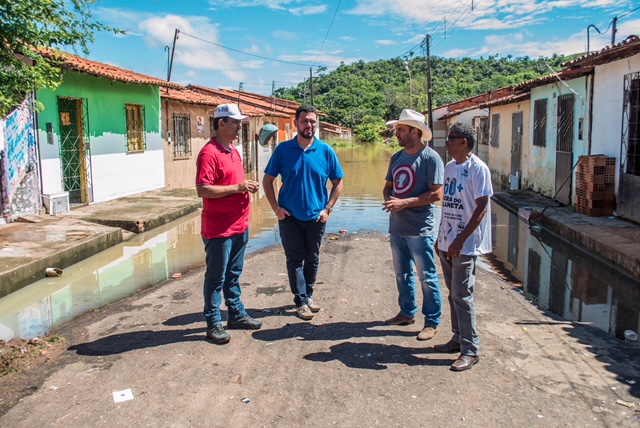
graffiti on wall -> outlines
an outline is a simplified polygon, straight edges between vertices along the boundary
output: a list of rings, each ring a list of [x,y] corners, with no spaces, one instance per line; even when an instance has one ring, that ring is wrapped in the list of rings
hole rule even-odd
[[[3,198],[6,203],[10,204],[13,196],[20,183],[36,164],[36,147],[34,123],[32,114],[27,100],[4,119],[3,134],[4,134],[2,143],[3,147],[3,181],[2,185],[3,191]]]

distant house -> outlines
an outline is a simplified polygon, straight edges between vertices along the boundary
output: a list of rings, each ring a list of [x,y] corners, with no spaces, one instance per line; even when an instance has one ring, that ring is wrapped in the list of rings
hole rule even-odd
[[[352,137],[351,129],[346,127],[341,126],[322,121],[320,121],[320,129],[319,133],[322,140],[335,139],[343,139],[350,140]]]
[[[528,150],[530,138],[530,104],[528,92],[515,92],[510,95],[479,104],[479,107],[488,112],[488,138],[478,139],[478,152],[487,153],[482,157],[489,161],[493,183],[499,188],[516,190],[520,188],[521,178],[526,175],[529,162]]]
[[[575,195],[576,173],[575,167],[580,157],[590,153],[588,128],[590,121],[590,90],[592,83],[592,67],[577,67],[573,69],[567,69],[523,83],[514,88],[519,91],[530,91],[530,107],[528,125],[528,135],[523,144],[526,163],[526,169],[522,176],[522,187],[559,201],[570,206]]]
[[[165,176],[166,187],[175,188],[187,188],[195,186],[195,166],[198,153],[214,134],[213,123],[215,109],[219,104],[233,103],[229,99],[214,95],[208,95],[186,89],[181,90],[165,88],[161,91],[162,107],[162,121],[164,148]],[[239,140],[234,143],[243,155],[243,161],[247,172],[255,170],[257,166],[257,156],[258,145],[254,136],[262,126],[263,114],[262,110],[247,106],[242,106],[242,113],[251,117],[249,121],[243,123],[243,128]]]
[[[476,131],[477,144],[474,151],[480,158],[487,162],[489,156],[487,147],[489,135],[489,129],[488,114],[486,110],[479,107],[479,104],[504,97],[513,94],[512,88],[508,87],[475,96],[459,101],[438,107],[433,110],[433,148],[441,155],[443,159],[447,160],[447,155],[445,146],[445,142],[450,125],[456,122],[462,122],[473,126]]]
[[[617,215],[636,222],[640,222],[640,149],[640,37],[632,36],[618,44],[578,58],[562,65],[572,70],[577,68],[594,67],[593,88],[593,98],[590,115],[593,119],[591,127],[584,130],[590,137],[589,154],[602,154],[616,159],[618,168],[616,176]]]
[[[242,112],[247,107],[259,110],[263,116],[263,125],[270,124],[277,126],[278,130],[276,141],[278,142],[285,141],[293,137],[295,130],[293,123],[295,116],[295,111],[300,104],[292,101],[287,101],[288,105],[280,105],[282,100],[241,91],[236,91],[208,88],[196,85],[188,85],[187,88],[195,92],[227,99],[229,103],[237,103]],[[259,128],[250,133],[247,129],[249,135],[258,134]]]
[[[69,54],[61,54],[62,69],[61,84],[56,90],[40,90],[37,94],[38,99],[44,106],[44,110],[38,114],[38,139],[41,158],[42,187],[43,197],[54,194],[67,193],[71,204],[84,204],[109,200],[164,187],[165,181],[161,126],[160,87],[180,89],[180,85]]]

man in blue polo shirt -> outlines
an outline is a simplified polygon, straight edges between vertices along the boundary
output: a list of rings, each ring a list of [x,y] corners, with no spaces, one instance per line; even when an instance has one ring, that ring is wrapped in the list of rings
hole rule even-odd
[[[319,306],[312,298],[317,275],[321,242],[329,216],[342,191],[344,174],[336,154],[328,144],[315,138],[317,111],[313,106],[303,105],[297,109],[294,123],[297,129],[297,136],[277,146],[265,170],[263,185],[265,196],[278,218],[281,241],[285,252],[289,284],[293,294],[298,316],[304,320],[311,320],[315,312],[321,311]],[[281,175],[282,185],[277,197],[274,188],[274,179]],[[327,180],[331,181],[332,187],[329,195],[327,189]]]

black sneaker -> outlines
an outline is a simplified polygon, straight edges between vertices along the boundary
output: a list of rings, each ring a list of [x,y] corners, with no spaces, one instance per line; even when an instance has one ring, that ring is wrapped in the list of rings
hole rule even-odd
[[[227,333],[221,325],[216,325],[212,328],[206,331],[206,338],[217,344],[226,344],[231,340],[231,336]]]
[[[228,320],[227,325],[227,329],[242,329],[255,330],[260,329],[262,325],[262,321],[257,320],[253,318],[248,315],[246,315],[240,319],[234,320]]]

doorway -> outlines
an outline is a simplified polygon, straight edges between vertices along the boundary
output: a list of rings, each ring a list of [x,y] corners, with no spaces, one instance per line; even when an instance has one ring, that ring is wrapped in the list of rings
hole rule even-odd
[[[93,201],[91,178],[91,161],[89,137],[87,120],[88,114],[86,98],[58,97],[58,105],[60,136],[59,154],[61,163],[63,190],[69,192],[69,204],[87,204]]]

